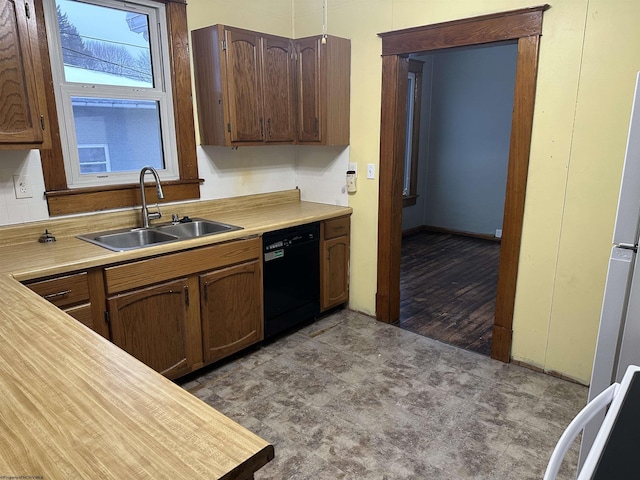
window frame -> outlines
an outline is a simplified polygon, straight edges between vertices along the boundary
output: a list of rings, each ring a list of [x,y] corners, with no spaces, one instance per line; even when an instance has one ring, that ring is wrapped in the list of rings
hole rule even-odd
[[[140,195],[138,182],[99,186],[69,188],[67,183],[53,83],[43,7],[43,0],[35,0],[35,4],[38,24],[38,35],[46,87],[45,92],[52,139],[51,149],[40,150],[45,186],[45,196],[51,216],[129,207],[140,205]],[[166,201],[174,201],[200,198],[200,183],[204,182],[198,176],[193,108],[191,100],[191,80],[186,11],[186,4],[184,0],[151,0],[165,5],[167,32],[169,66],[179,178],[175,180],[162,181]],[[146,191],[148,201],[156,201],[154,188],[149,187]]]
[[[417,190],[417,184],[419,160],[419,147],[422,87],[422,79],[424,62],[417,60],[409,59],[408,66],[408,73],[414,75],[414,92],[407,91],[407,103],[412,102],[412,108],[413,117],[411,120],[411,130],[407,129],[406,136],[410,138],[411,142],[405,149],[405,156],[404,165],[407,165],[407,156],[410,155],[409,192],[405,195],[403,191],[403,207],[415,205],[418,197]],[[406,170],[402,179],[406,179],[407,175]],[[407,113],[411,110],[407,107]],[[407,117],[407,124],[409,122]]]

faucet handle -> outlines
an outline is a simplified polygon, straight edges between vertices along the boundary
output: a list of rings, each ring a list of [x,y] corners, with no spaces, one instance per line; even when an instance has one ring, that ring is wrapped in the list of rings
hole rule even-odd
[[[179,215],[177,213],[173,213],[171,222],[174,224],[180,223],[179,222]]]

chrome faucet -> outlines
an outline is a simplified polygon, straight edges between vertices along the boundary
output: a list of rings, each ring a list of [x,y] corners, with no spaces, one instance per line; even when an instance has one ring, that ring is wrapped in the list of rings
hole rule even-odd
[[[162,217],[159,207],[157,212],[149,213],[146,201],[144,179],[146,172],[151,172],[155,179],[156,187],[157,199],[164,199],[164,197],[159,176],[156,170],[150,166],[145,166],[141,169],[140,176],[140,185],[142,205],[141,215],[143,228],[149,228],[149,220],[158,219]]]

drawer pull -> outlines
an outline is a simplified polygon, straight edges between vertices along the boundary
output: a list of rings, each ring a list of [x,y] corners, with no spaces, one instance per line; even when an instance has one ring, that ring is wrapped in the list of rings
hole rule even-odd
[[[44,296],[43,298],[48,300],[53,298],[62,297],[67,295],[71,293],[72,290],[68,289],[70,290],[66,290],[59,292],[53,293],[45,295]]]

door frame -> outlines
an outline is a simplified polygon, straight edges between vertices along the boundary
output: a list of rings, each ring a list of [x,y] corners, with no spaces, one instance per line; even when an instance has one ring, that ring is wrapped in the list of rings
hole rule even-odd
[[[376,318],[387,323],[398,321],[400,313],[400,272],[403,163],[404,155],[408,54],[517,39],[518,47],[508,166],[496,303],[496,310],[492,336],[491,357],[506,362],[510,362],[513,317],[532,130],[539,46],[542,27],[542,18],[549,5],[533,7],[378,34],[382,39],[382,90],[380,144],[378,232],[378,259],[376,305]]]

